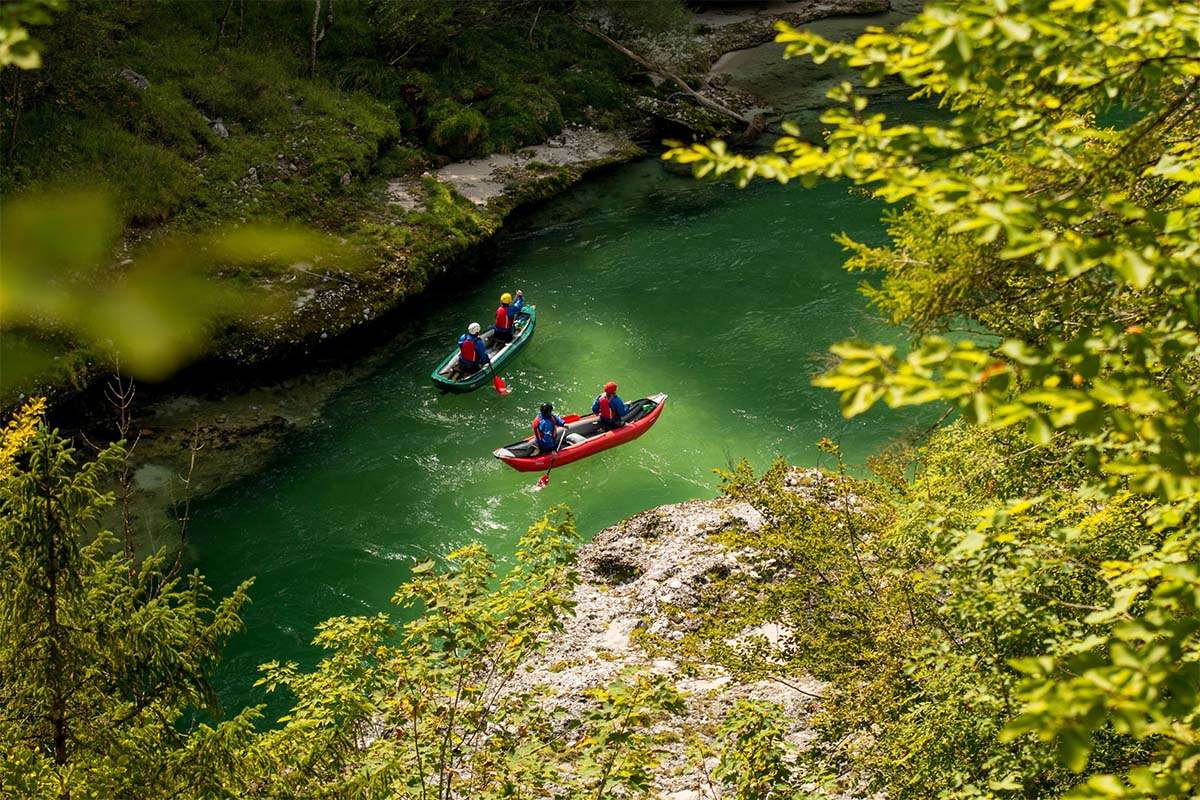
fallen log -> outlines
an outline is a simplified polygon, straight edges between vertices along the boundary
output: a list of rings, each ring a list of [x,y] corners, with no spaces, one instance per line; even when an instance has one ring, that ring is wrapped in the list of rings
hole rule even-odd
[[[749,118],[710,98],[693,88],[678,75],[662,67],[652,63],[648,59],[608,36],[592,24],[575,17],[571,17],[572,22],[581,29],[599,39],[611,48],[634,61],[652,73],[672,82],[685,94],[704,107],[728,117],[750,128],[756,124],[755,120]]]

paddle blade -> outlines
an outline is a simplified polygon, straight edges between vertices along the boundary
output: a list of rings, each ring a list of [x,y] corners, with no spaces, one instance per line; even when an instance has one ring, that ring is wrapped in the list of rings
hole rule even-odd
[[[550,477],[548,472],[540,477],[537,483],[536,488],[538,490],[545,488],[548,485]]]
[[[499,395],[506,396],[511,392],[503,380],[499,375],[493,375],[493,386]]]

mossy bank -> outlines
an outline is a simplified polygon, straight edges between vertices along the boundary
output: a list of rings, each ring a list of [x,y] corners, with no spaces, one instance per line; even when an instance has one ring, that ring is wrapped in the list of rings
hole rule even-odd
[[[402,56],[395,37],[409,28],[387,16],[391,3],[346,3],[327,21],[316,62],[306,64],[308,10],[301,4],[251,4],[223,16],[221,4],[170,2],[153,4],[74,4],[39,32],[45,51],[42,69],[3,71],[5,156],[0,185],[7,202],[31,198],[69,205],[80,192],[99,193],[106,221],[95,235],[112,237],[113,257],[101,280],[111,279],[166,241],[205,232],[282,225],[319,230],[335,243],[312,258],[296,258],[282,269],[215,263],[208,278],[241,298],[252,298],[253,312],[221,320],[198,356],[241,367],[300,355],[352,328],[378,319],[419,293],[478,243],[490,237],[514,208],[562,190],[589,169],[641,153],[627,138],[578,160],[526,164],[506,175],[502,195],[476,205],[433,174],[452,160],[519,151],[584,125],[621,129],[634,119],[621,111],[646,82],[622,59],[557,13],[541,14],[537,26],[495,19],[469,24],[445,20],[447,41],[430,38],[413,54]],[[52,327],[36,331],[39,345],[51,351],[50,366],[23,377],[10,369],[4,385],[6,404],[23,392],[71,393],[112,370],[115,357],[101,346]]]
[[[84,187],[101,193],[105,219],[95,236],[111,236],[112,263],[91,280],[109,282],[164,243],[206,232],[284,225],[320,231],[332,244],[316,254],[270,265],[214,262],[205,275],[251,311],[218,316],[208,338],[188,354],[214,375],[298,362],[345,335],[380,322],[461,264],[500,229],[511,211],[559,192],[593,169],[639,156],[666,134],[730,132],[729,120],[693,110],[681,113],[671,86],[578,27],[563,7],[550,5],[531,19],[507,17],[485,3],[484,18],[472,21],[436,14],[417,25],[403,4],[372,2],[338,4],[336,17],[320,18],[320,39],[311,51],[311,8],[281,4],[230,5],[168,2],[155,4],[74,4],[40,32],[46,56],[39,71],[6,70],[0,77],[6,153],[0,183],[6,201],[34,197],[63,207]],[[847,0],[841,3],[792,3],[734,15],[729,26],[698,17],[678,23],[657,52],[646,29],[615,19],[617,32],[649,50],[662,65],[696,81],[721,52],[773,37],[770,20],[782,13],[798,19],[875,10],[881,0]],[[37,349],[47,356],[28,372],[9,359],[1,400],[7,405],[26,392],[73,395],[113,371],[118,357],[104,343],[82,338],[68,326],[34,325]],[[725,98],[746,108],[751,98]]]

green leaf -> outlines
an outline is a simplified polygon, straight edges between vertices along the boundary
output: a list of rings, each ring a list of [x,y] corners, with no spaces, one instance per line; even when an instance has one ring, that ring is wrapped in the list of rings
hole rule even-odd
[[[1076,774],[1082,772],[1086,765],[1091,751],[1091,743],[1090,736],[1076,727],[1067,727],[1060,731],[1058,741],[1058,752],[1061,762]]]
[[[997,21],[997,25],[1010,40],[1017,42],[1022,42],[1027,41],[1030,37],[1033,29],[1026,23],[1015,20],[1010,17],[1000,17]]]
[[[1053,431],[1043,415],[1039,414],[1034,414],[1027,419],[1026,426],[1026,434],[1030,441],[1036,444],[1043,446],[1047,445],[1051,442],[1053,435]]]
[[[1110,774],[1096,775],[1089,777],[1086,784],[1089,789],[1104,796],[1117,798],[1126,796],[1125,788],[1121,781],[1115,776]]]
[[[963,30],[958,30],[954,35],[954,40],[957,50],[963,61],[970,61],[973,54],[973,50],[968,33]]]
[[[862,383],[842,405],[842,413],[847,418],[851,418],[868,410],[885,394],[886,388],[868,383]]]
[[[1133,250],[1122,250],[1117,255],[1114,261],[1114,270],[1136,289],[1145,289],[1153,279],[1155,274],[1155,267],[1143,258],[1141,254]]]

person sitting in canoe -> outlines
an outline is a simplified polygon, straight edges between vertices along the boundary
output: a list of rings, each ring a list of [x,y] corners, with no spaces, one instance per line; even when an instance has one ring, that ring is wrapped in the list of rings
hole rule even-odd
[[[613,430],[624,425],[623,418],[628,412],[628,407],[616,393],[618,388],[616,382],[610,382],[605,385],[602,393],[598,395],[592,406],[592,413],[597,414],[602,430]]]
[[[523,311],[525,301],[522,290],[518,289],[515,293],[515,297],[511,305],[511,311],[514,321]]]
[[[479,336],[481,326],[476,322],[471,322],[466,331],[458,340],[459,350],[459,358],[458,369],[464,374],[472,374],[479,371],[483,365],[490,363],[487,346]]]
[[[553,413],[553,407],[551,403],[544,403],[540,408],[539,415],[534,418],[532,425],[536,443],[543,453],[554,452],[560,448],[560,440],[565,447],[583,441],[585,437],[575,433],[566,433],[563,429],[566,424],[563,419]]]
[[[495,316],[494,335],[497,341],[504,342],[513,342],[513,336],[516,313],[512,310],[511,305],[513,299],[511,293],[505,292],[500,297],[501,304],[496,310]]]

